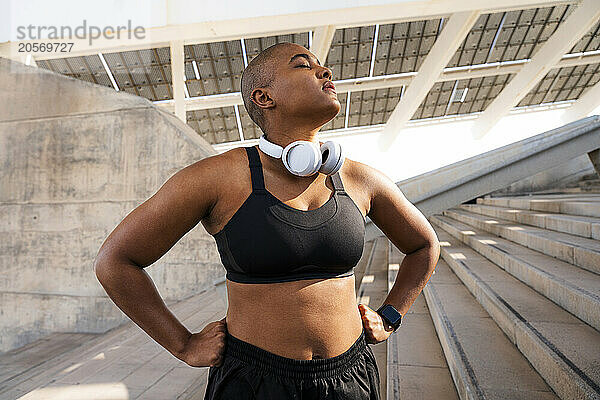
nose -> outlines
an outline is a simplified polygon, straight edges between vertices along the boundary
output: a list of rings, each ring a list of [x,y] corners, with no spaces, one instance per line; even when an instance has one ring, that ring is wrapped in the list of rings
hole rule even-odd
[[[322,78],[332,80],[332,76],[333,76],[331,69],[327,67],[322,67],[321,73],[322,77]]]

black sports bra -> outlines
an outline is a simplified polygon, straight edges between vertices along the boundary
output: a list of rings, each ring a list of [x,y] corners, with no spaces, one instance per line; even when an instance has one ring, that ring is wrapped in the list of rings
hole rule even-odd
[[[331,176],[335,190],[333,196],[324,204],[318,208],[306,211],[293,208],[279,200],[265,189],[262,167],[257,147],[245,147],[248,157],[252,183],[252,191],[245,201],[222,229],[214,235],[221,260],[227,272],[225,277],[232,281],[244,283],[262,283],[281,282],[315,278],[329,278],[350,276],[354,273],[353,269],[360,259],[363,252],[365,231],[365,219],[356,204],[344,190],[339,171]]]

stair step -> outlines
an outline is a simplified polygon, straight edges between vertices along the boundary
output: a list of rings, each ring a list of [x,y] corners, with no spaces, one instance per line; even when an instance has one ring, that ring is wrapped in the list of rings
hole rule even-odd
[[[413,304],[404,317],[400,329],[387,339],[388,346],[387,365],[388,385],[387,400],[401,399],[432,399],[455,400],[459,399],[455,386],[432,320],[424,295],[420,295]],[[388,275],[388,289],[392,288],[404,256],[394,245],[390,245],[390,261]],[[384,366],[379,365],[380,371],[385,371]]]
[[[462,204],[457,208],[474,213],[502,219],[523,224],[593,239],[600,240],[600,218],[540,212],[520,209],[513,207],[506,207],[492,206],[477,204]]]
[[[492,205],[506,207],[514,207],[534,211],[549,212],[582,216],[600,217],[600,194],[591,194],[557,194],[547,195],[500,197],[489,197],[479,198],[476,200],[477,204]]]
[[[458,392],[462,400],[473,399],[559,399],[556,395],[497,325],[450,269],[444,260],[440,259],[433,275],[423,290],[440,341],[450,368]]]
[[[442,229],[437,228],[438,237],[444,244],[441,249],[442,258],[509,338],[557,394],[563,399],[600,399],[600,367],[599,362],[600,332],[588,325],[515,278],[470,248],[465,246]],[[472,330],[476,331],[480,328],[473,326]]]
[[[432,224],[439,227],[477,252],[494,263],[507,272],[595,328],[600,330],[600,276],[588,271],[496,236],[479,230],[468,225],[448,217],[435,215],[430,218]],[[468,231],[473,233],[468,235],[461,234]]]
[[[578,266],[592,272],[600,274],[600,241],[548,230],[509,221],[498,218],[490,219],[490,217],[475,214],[455,208],[443,211],[443,215],[477,228],[481,229],[529,248]]]

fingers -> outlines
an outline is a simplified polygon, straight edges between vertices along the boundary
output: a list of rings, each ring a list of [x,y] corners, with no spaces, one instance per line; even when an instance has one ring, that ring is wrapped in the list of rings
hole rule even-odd
[[[222,365],[224,359],[224,355],[223,354],[219,354],[217,355],[216,355],[212,358],[210,366],[219,367]]]
[[[374,313],[375,311],[367,305],[363,304],[364,303],[359,303],[358,305],[360,310],[366,313]]]

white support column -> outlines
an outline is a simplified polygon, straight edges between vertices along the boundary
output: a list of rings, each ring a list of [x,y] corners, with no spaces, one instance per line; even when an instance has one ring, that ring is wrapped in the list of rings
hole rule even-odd
[[[531,62],[525,65],[522,69],[490,104],[474,124],[472,133],[475,138],[481,138],[504,116],[525,97],[546,74],[558,63],[562,56],[566,53],[580,40],[583,35],[589,31],[600,16],[600,0],[583,0],[577,8],[558,28],[554,34],[547,40],[532,58]]]
[[[7,57],[14,61],[22,63],[26,65],[37,67],[37,64],[34,56],[33,53],[18,53],[14,55],[10,56],[12,57]]]
[[[386,151],[390,147],[400,131],[413,115],[443,71],[446,66],[479,17],[480,11],[457,12],[451,16],[426,57],[417,74],[410,84],[386,123],[379,140],[379,150]]]
[[[184,90],[185,79],[184,70],[184,48],[183,41],[179,40],[170,42],[171,66],[172,80],[173,94],[175,106],[175,115],[184,122],[186,122],[185,91]]]
[[[29,53],[25,58],[25,64],[31,66],[37,67],[37,62],[36,64],[35,58],[33,54]]]
[[[309,50],[318,58],[323,65],[325,65],[327,55],[329,51],[333,37],[335,33],[336,27],[335,25],[328,25],[322,26],[316,28],[313,35],[312,42],[311,46]]]
[[[591,87],[587,89],[573,105],[565,110],[562,118],[565,123],[568,123],[583,118],[587,116],[600,106],[600,81]]]

